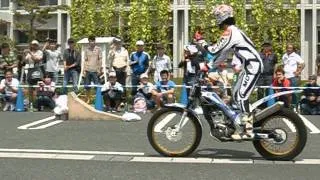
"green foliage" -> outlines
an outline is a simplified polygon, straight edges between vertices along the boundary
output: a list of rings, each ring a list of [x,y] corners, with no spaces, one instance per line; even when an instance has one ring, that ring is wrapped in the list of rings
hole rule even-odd
[[[152,42],[152,35],[151,12],[150,8],[151,4],[150,5],[151,0],[134,0],[130,1],[130,11],[128,24],[129,28],[129,43],[130,41],[129,49],[134,51],[135,47],[135,42],[138,40],[142,40],[146,43],[148,43]],[[151,49],[152,49],[150,45],[151,44],[146,44],[145,48],[146,50],[147,51]]]
[[[99,27],[102,27],[101,32],[100,34],[103,36],[111,36],[112,34],[113,19],[115,16],[115,5],[114,1],[110,0],[103,0],[101,3],[101,11],[99,12],[97,12],[98,17],[101,17],[101,21],[97,21],[100,22],[102,22],[100,23],[104,25]]]
[[[23,17],[29,18],[27,23],[17,22],[15,24],[16,28],[25,31],[27,31],[28,40],[30,41],[36,38],[36,31],[37,25],[46,24],[48,19],[49,19],[53,16],[49,13],[55,11],[59,9],[64,10],[62,9],[67,9],[67,6],[62,5],[60,6],[40,7],[40,4],[41,0],[15,0],[18,5],[24,10],[28,13],[28,15]],[[17,18],[22,16],[20,12],[16,10],[14,12]]]
[[[8,36],[0,35],[0,42],[3,43],[8,43],[10,45],[10,49],[14,51],[15,51],[15,42],[11,40]]]
[[[169,33],[169,28],[172,20],[170,16],[170,10],[171,12],[170,5],[170,0],[153,0],[152,3],[152,9],[151,13],[152,21],[152,42],[153,44],[157,43],[161,43],[165,46],[169,55],[172,53],[168,52],[169,48],[168,47],[170,41],[168,31]],[[155,48],[151,49],[154,50],[154,49]]]
[[[154,44],[160,42],[168,47],[170,40],[169,29],[172,21],[170,5],[171,0],[130,0],[130,6],[127,6],[126,0],[73,0],[69,10],[72,22],[72,36],[79,39],[93,34],[97,36],[110,36],[117,35],[121,36],[128,45],[129,51],[135,51],[135,42],[140,39],[146,43],[146,51],[151,54],[155,54]],[[246,9],[246,0],[203,0],[203,5],[198,5],[199,0],[190,0],[190,32],[189,37],[192,38],[196,28],[200,27],[207,41],[214,42],[219,38],[221,31],[216,25],[215,19],[212,15],[213,6],[224,3],[230,5],[234,8],[237,26],[247,33],[259,48],[264,41],[271,41],[277,54],[281,55],[284,51],[286,45],[289,41],[298,44],[299,40],[299,34],[297,25],[298,17],[298,12],[296,8],[297,0],[251,0],[251,9]]]
[[[227,4],[232,6],[235,12],[235,17],[237,26],[249,35],[257,47],[261,47],[261,44],[266,41],[272,42],[274,49],[278,56],[282,55],[284,53],[285,47],[288,42],[292,42],[297,46],[299,41],[298,20],[298,10],[296,9],[297,1],[295,0],[251,0],[251,9],[246,9],[246,0],[219,0],[215,1],[209,0],[204,0],[204,7],[197,4],[198,0],[191,0],[191,11],[190,28],[191,30],[190,35],[191,39],[197,27],[201,27],[202,31],[204,31],[206,40],[211,41],[215,41],[219,36],[221,31],[217,27],[211,14],[213,7],[218,4]]]

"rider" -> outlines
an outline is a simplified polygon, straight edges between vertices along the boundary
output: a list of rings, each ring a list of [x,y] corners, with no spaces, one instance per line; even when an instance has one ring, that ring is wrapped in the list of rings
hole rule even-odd
[[[239,107],[242,113],[238,114],[233,112],[229,112],[227,113],[234,122],[235,129],[236,129],[234,133],[231,137],[236,140],[251,138],[253,138],[253,134],[252,129],[253,118],[251,115],[251,111],[248,99],[259,77],[263,70],[263,64],[258,52],[250,39],[237,27],[235,25],[234,13],[232,7],[222,4],[214,8],[213,13],[215,17],[220,29],[224,29],[222,35],[219,41],[215,45],[208,47],[208,51],[212,53],[216,58],[208,64],[212,64],[225,59],[227,53],[232,49],[236,57],[240,60],[243,65],[243,67],[233,91],[233,98]],[[226,111],[233,111],[228,108]]]

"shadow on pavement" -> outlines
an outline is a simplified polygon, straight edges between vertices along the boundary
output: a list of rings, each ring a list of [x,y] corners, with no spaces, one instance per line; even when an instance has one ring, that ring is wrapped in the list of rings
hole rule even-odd
[[[199,157],[216,158],[250,158],[254,157],[257,158],[255,153],[244,151],[233,150],[225,149],[220,149],[208,148],[206,149],[201,149],[194,152],[191,156],[195,157]]]

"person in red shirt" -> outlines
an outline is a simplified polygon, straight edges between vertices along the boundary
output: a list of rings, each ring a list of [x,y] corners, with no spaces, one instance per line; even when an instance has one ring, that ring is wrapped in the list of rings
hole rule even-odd
[[[284,72],[283,68],[277,68],[275,72],[275,77],[273,81],[272,86],[277,87],[290,87],[290,80],[286,79],[284,75],[285,72]],[[285,107],[289,108],[290,106],[292,97],[291,94],[287,94],[285,95],[284,95],[277,97],[277,101],[283,101],[285,103]],[[283,88],[281,89],[275,89],[275,93],[277,93],[288,90],[289,89]]]

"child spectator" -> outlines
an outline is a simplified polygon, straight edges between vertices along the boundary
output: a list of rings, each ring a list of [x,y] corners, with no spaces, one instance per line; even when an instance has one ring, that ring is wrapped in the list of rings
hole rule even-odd
[[[134,100],[135,103],[136,101],[136,99],[139,98],[143,98],[146,104],[148,110],[155,108],[155,103],[153,99],[152,98],[152,92],[153,88],[154,88],[152,83],[148,82],[148,75],[145,73],[140,76],[140,83],[138,87],[138,92],[135,97]]]
[[[124,90],[122,85],[118,82],[117,83],[116,73],[112,71],[109,74],[108,82],[107,82],[103,85],[102,90],[101,89],[104,99],[104,100],[106,107],[106,111],[109,112],[116,112],[114,111],[120,112],[120,106],[122,94]]]
[[[290,87],[290,82],[284,75],[285,72],[284,71],[282,68],[278,68],[277,70],[276,68],[275,74],[276,76],[272,84],[272,86],[277,87]],[[292,96],[291,94],[288,94],[277,97],[278,102],[279,101],[283,101],[285,103],[285,107],[289,108],[291,103]],[[282,88],[280,89],[275,89],[275,91],[276,93],[288,90],[286,88]]]

